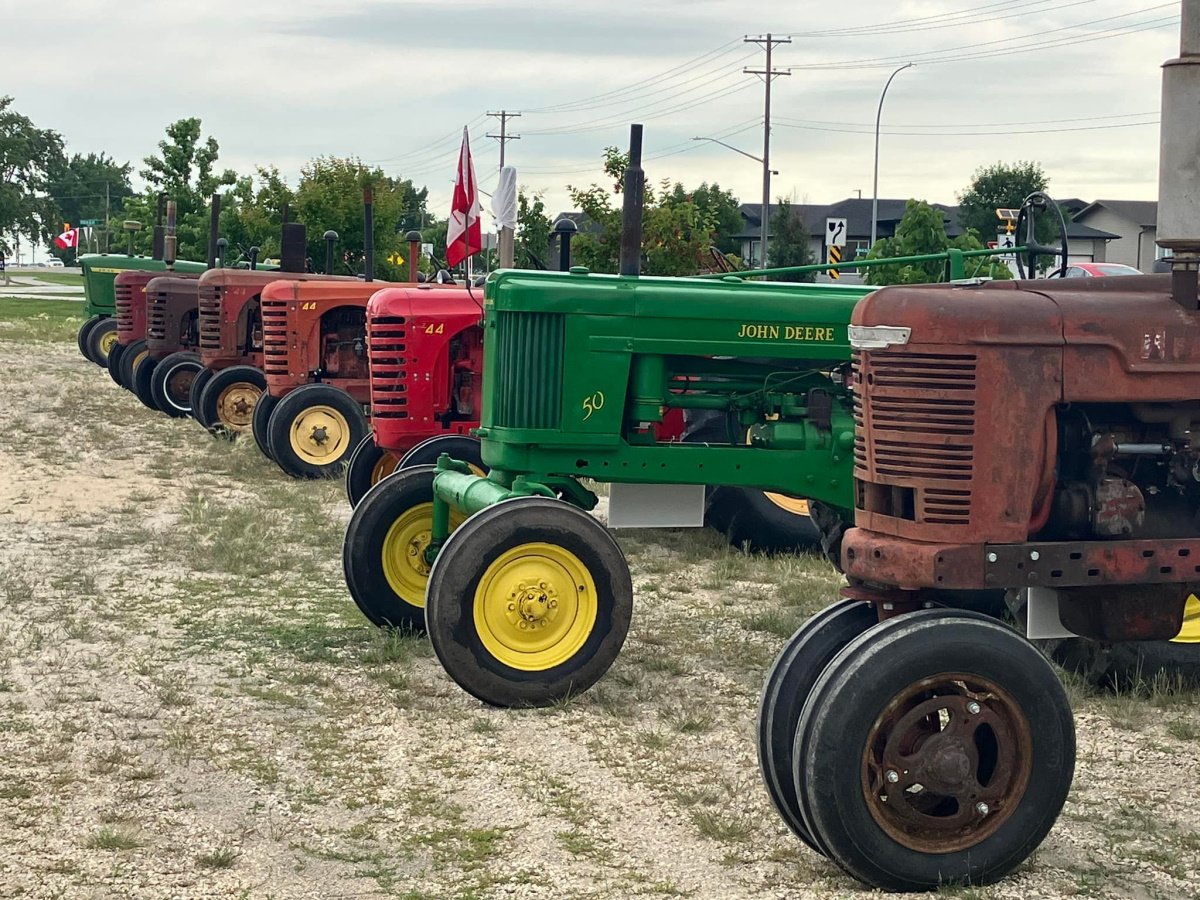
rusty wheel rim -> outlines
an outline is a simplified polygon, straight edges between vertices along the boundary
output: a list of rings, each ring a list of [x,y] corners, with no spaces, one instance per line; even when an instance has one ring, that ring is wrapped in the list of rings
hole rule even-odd
[[[869,809],[878,826],[901,845],[925,854],[942,854],[971,848],[994,834],[1016,809],[1029,784],[1032,744],[1030,725],[1019,704],[993,681],[976,675],[942,674],[910,684],[891,701],[872,726],[863,755],[862,788]]]
[[[195,369],[188,367],[179,367],[168,374],[166,381],[166,393],[172,404],[179,409],[186,410],[190,408],[190,396],[191,386],[197,373]]]
[[[247,382],[236,382],[225,388],[220,394],[217,400],[217,415],[222,424],[235,431],[247,431],[251,426],[255,404],[263,391],[257,385]]]

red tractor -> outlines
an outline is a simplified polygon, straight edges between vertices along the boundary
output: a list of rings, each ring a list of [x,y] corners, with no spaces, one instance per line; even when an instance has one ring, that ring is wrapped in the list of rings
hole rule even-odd
[[[1022,635],[992,618],[939,606],[942,591],[1004,590],[1034,639],[1076,635],[1102,644],[1165,641],[1179,635],[1188,598],[1200,587],[1200,170],[1194,165],[1200,149],[1200,0],[1184,0],[1181,57],[1165,65],[1157,242],[1174,254],[1172,275],[884,288],[860,300],[851,319],[850,342],[855,348],[855,526],[841,537],[840,562],[849,582],[842,601],[804,624],[782,651],[766,683],[760,719],[760,758],[775,805],[800,838],[858,879],[886,890],[933,890],[946,883],[988,884],[1018,867],[1050,832],[1072,785],[1076,749],[1074,720],[1063,686],[1045,657]],[[1040,251],[1029,216],[1021,233],[1031,258]]]
[[[131,364],[131,389],[148,408],[158,410],[173,418],[187,416],[190,412],[190,392],[193,379],[202,367],[198,352],[198,318],[197,303],[199,276],[174,273],[153,278],[146,286],[146,355]]]
[[[201,276],[198,290],[199,340],[199,357],[202,368],[192,382],[190,402],[193,416],[207,429],[235,435],[250,431],[255,404],[267,387],[263,368],[263,331],[261,296],[263,289],[285,272],[291,280],[341,280],[356,282],[355,278],[305,273],[305,230],[302,224],[284,222],[280,271],[231,269],[219,267]],[[337,238],[336,232],[327,232],[327,263],[331,261],[332,242]]]
[[[132,367],[146,356],[146,288],[150,281],[163,273],[139,270],[128,270],[118,274],[114,280],[115,314],[117,329],[117,341],[108,354],[107,365],[111,377],[120,386],[132,391]]]

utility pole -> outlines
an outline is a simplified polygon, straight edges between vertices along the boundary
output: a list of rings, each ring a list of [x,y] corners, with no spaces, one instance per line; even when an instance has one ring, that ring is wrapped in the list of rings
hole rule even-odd
[[[109,182],[106,181],[106,200],[105,223],[105,238],[104,251],[106,254],[109,250],[110,211],[110,199]]]
[[[744,68],[744,73],[761,76],[765,84],[764,133],[762,162],[763,168],[763,188],[760,235],[761,255],[761,268],[768,268],[768,240],[771,172],[770,165],[770,132],[771,86],[774,77],[791,74],[790,70],[776,70],[772,68],[772,49],[775,44],[791,44],[791,39],[786,37],[778,38],[769,33],[764,35],[746,36],[744,42],[764,45],[766,54],[765,68],[761,69]]]
[[[521,116],[520,112],[510,112],[505,110],[487,112],[487,116],[498,118],[500,122],[500,131],[499,135],[488,133],[486,137],[497,139],[500,145],[500,155],[499,168],[503,169],[505,165],[505,150],[507,141],[520,140],[520,135],[512,135],[507,133],[507,120]]]

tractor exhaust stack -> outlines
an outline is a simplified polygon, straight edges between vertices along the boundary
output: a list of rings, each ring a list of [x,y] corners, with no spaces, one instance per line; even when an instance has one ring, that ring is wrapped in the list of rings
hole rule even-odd
[[[374,239],[373,192],[372,188],[368,187],[363,191],[364,209],[364,280],[368,282],[373,281],[374,265]]]
[[[1180,56],[1166,62],[1163,67],[1162,109],[1160,139],[1160,173],[1156,243],[1172,252],[1172,293],[1177,303],[1190,311],[1200,308],[1197,280],[1200,269],[1200,119],[1195,112],[1200,99],[1200,0],[1182,0]]]
[[[632,124],[630,133],[629,162],[625,171],[619,265],[619,274],[623,276],[636,276],[640,274],[644,173],[641,166],[642,148],[642,124]]]
[[[166,228],[163,243],[163,253],[162,257],[167,271],[173,271],[176,259],[177,241],[176,231],[177,217],[177,209],[175,201],[167,201],[166,206]]]
[[[152,249],[151,254],[153,259],[158,260],[164,259],[164,240],[165,236],[163,224],[167,205],[167,192],[160,192],[157,199],[157,206],[155,224],[152,237]]]
[[[423,236],[419,230],[411,230],[406,233],[405,238],[408,244],[407,279],[410,283],[417,283],[419,279],[419,258]]]
[[[329,275],[333,275],[334,261],[334,248],[339,236],[337,232],[333,230],[327,230],[323,236],[325,244],[325,274]]]
[[[217,266],[219,232],[219,223],[221,200],[219,193],[213,193],[211,199],[210,222],[210,228],[208,241],[207,266],[210,270]]]

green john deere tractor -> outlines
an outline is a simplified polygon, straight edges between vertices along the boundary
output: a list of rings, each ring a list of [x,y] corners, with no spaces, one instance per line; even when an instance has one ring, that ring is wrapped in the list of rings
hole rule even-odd
[[[377,484],[357,506],[346,533],[343,558],[350,594],[372,622],[427,629],[436,653],[451,676],[470,693],[492,705],[545,704],[589,688],[615,660],[630,624],[633,594],[628,566],[612,535],[589,512],[599,501],[584,479],[611,483],[645,509],[688,504],[688,486],[722,485],[809,499],[826,542],[837,542],[840,522],[852,521],[854,430],[848,322],[856,303],[869,289],[793,283],[756,283],[730,275],[712,280],[639,277],[641,168],[634,162],[627,175],[621,275],[508,271],[493,274],[485,287],[485,355],[480,435],[486,477],[443,455],[436,466],[405,468]],[[726,432],[699,443],[659,440],[656,427],[671,409],[718,414]],[[955,250],[943,257],[955,278],[963,274],[965,254]]]

